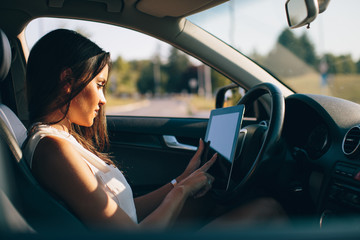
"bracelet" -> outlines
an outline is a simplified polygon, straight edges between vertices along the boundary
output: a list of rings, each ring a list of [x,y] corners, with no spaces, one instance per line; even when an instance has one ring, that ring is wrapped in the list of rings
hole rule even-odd
[[[178,183],[176,179],[174,179],[170,182],[173,186],[174,188],[177,184]]]

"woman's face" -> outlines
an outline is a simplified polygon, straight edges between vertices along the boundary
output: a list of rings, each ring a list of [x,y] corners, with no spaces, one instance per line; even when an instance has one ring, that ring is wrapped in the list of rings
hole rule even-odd
[[[88,127],[92,126],[95,118],[99,112],[101,106],[105,104],[106,102],[104,95],[104,86],[108,78],[108,66],[106,65],[100,73],[71,101],[70,106],[67,117],[72,123],[82,126]]]

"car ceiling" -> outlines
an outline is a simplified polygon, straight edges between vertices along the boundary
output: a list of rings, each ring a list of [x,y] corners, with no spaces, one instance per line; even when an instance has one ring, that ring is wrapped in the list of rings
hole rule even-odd
[[[129,16],[134,18],[134,12],[140,15],[144,13],[159,18],[167,17],[172,18],[181,18],[204,10],[228,1],[226,0],[138,0],[34,0],[30,1],[26,0],[12,0],[10,1],[5,1],[0,4],[0,25],[7,34],[14,35],[18,35],[27,23],[32,19],[39,17],[50,16],[65,17],[75,15],[85,19],[92,17],[102,21],[106,22],[106,15],[109,15],[108,20],[116,14],[119,22],[123,21]],[[80,4],[82,8],[75,8]],[[127,11],[131,11],[131,14],[126,14]],[[12,18],[12,21],[7,20]],[[85,13],[92,13],[90,15]]]

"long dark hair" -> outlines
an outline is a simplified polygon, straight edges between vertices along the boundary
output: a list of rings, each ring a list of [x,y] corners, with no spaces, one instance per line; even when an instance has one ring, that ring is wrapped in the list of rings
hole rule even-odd
[[[111,66],[110,55],[89,39],[74,31],[63,29],[59,29],[48,33],[39,40],[32,48],[28,59],[27,68],[27,91],[29,115],[30,123],[43,123],[51,125],[61,121],[65,118],[69,108],[71,100],[85,88],[89,82],[103,70],[106,65]],[[74,124],[72,124],[71,134],[86,148],[101,158],[109,164],[113,164],[108,155],[102,152],[107,148],[109,141],[107,131],[105,115],[103,106],[101,106],[99,113],[94,120],[94,124],[90,127],[85,127]],[[63,118],[55,122],[44,122],[44,117],[58,109],[63,109],[65,106],[65,112]],[[71,82],[71,91],[67,92],[65,86]],[[65,70],[68,74],[64,75]]]

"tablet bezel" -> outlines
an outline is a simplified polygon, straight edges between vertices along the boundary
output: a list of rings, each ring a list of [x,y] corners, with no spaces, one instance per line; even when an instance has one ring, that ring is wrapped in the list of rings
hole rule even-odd
[[[207,139],[209,138],[209,134],[212,129],[212,125],[214,117],[221,115],[224,115],[234,113],[239,113],[239,115],[235,124],[236,126],[235,131],[234,138],[232,141],[232,146],[231,150],[230,159],[228,159],[224,156],[221,155],[218,160],[219,161],[229,161],[231,165],[230,164],[230,168],[228,171],[227,176],[223,177],[227,177],[226,186],[223,190],[228,191],[232,173],[232,171],[235,159],[235,154],[237,149],[238,141],[245,109],[245,105],[237,105],[235,106],[229,107],[216,109],[212,110],[210,115],[206,132],[205,139],[206,142],[210,141],[210,145],[209,147],[213,150],[217,152],[216,149],[212,148],[211,143],[211,139]]]

